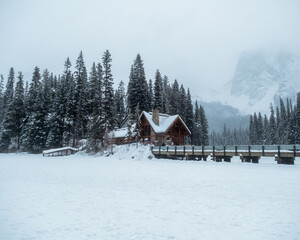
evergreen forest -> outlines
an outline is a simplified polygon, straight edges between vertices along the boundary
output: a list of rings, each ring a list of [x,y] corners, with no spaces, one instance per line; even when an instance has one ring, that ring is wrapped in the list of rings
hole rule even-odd
[[[143,111],[151,111],[156,108],[162,113],[173,115],[179,114],[193,134],[187,139],[187,143],[198,145],[209,145],[208,122],[203,107],[196,102],[193,107],[190,90],[179,84],[176,80],[170,84],[168,77],[162,74],[157,70],[152,81],[146,79],[143,61],[139,53],[129,69],[129,80],[127,88],[122,80],[115,88],[112,70],[112,58],[110,53],[107,49],[103,54],[100,62],[94,62],[89,71],[86,67],[82,51],[81,51],[73,67],[69,58],[65,60],[63,73],[57,75],[46,70],[41,70],[37,65],[34,69],[31,80],[25,80],[22,72],[15,72],[14,67],[10,68],[6,82],[6,86],[4,88],[4,78],[1,74],[0,85],[0,152],[26,151],[32,153],[38,153],[46,149],[68,146],[78,147],[82,141],[86,142],[87,150],[91,152],[97,152],[105,148],[112,143],[110,132],[120,127],[124,119],[128,117],[131,123],[138,123],[138,116]]]

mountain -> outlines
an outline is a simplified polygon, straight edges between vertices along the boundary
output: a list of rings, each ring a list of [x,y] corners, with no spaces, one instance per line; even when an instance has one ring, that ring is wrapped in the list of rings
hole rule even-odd
[[[229,87],[230,95],[230,100],[227,102],[240,109],[252,109],[249,111],[260,111],[263,109],[268,109],[270,102],[278,102],[279,97],[294,99],[298,91],[300,91],[300,57],[290,53],[286,53],[270,54],[260,50],[244,52],[240,57],[236,66],[233,77],[227,85]],[[243,103],[242,107],[240,103]]]
[[[288,53],[273,53],[271,54],[261,50],[243,52],[236,65],[232,79],[221,89],[217,91],[213,90],[208,94],[214,98],[209,98],[193,96],[193,101],[197,100],[201,104],[203,105],[209,122],[209,131],[213,130],[219,132],[223,130],[224,122],[228,128],[247,128],[249,123],[249,114],[256,112],[260,112],[269,116],[270,112],[269,109],[270,103],[277,105],[279,102],[279,97],[295,100],[297,92],[300,92],[300,57],[294,54]],[[211,101],[216,98],[217,97],[218,101]]]
[[[199,97],[197,96],[193,96],[192,98],[193,104],[196,101],[204,107],[205,113],[207,117],[209,125],[209,132],[215,131],[216,132],[221,132],[223,131],[224,123],[227,125],[225,126],[232,129],[234,128],[239,129],[240,127],[243,128],[248,128],[249,122],[249,115],[242,115],[238,109],[233,107],[229,105],[223,104],[220,102],[216,101],[212,102],[208,102],[204,101]]]

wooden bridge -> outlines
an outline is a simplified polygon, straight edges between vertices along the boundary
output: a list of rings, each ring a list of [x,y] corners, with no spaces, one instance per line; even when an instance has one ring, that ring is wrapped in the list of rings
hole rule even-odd
[[[240,156],[241,162],[248,162],[259,163],[259,159],[263,156],[268,157],[274,157],[278,164],[294,164],[295,157],[300,157],[300,145],[248,145],[244,145],[240,146],[154,146],[150,148],[152,152],[156,158],[184,159],[197,160],[202,160],[206,161],[209,155],[212,160],[219,162],[223,161],[227,162],[231,162],[231,158],[234,156]]]

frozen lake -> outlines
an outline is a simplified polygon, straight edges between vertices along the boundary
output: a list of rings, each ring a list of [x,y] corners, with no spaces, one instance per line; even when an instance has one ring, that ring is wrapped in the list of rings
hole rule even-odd
[[[296,159],[295,165],[277,165],[273,158],[262,158],[259,164],[241,163],[238,158],[234,158],[232,163],[225,163],[148,159],[148,148],[131,148],[129,153],[124,146],[113,157],[88,156],[79,154],[66,157],[44,157],[40,155],[18,154],[0,154],[0,240],[31,239],[48,240],[107,239],[180,239],[184,240],[197,239],[300,239],[300,159]]]

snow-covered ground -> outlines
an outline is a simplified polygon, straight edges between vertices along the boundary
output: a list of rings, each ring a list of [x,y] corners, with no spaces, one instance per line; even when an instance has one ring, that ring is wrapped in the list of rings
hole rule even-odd
[[[105,239],[180,239],[184,240],[195,239],[300,239],[300,159],[296,159],[296,164],[292,166],[276,164],[273,158],[263,158],[259,164],[241,163],[237,157],[232,163],[225,163],[189,161],[178,161],[152,158],[148,147],[130,147],[124,146],[117,149],[117,153],[110,157],[98,156],[89,156],[81,153],[64,157],[44,157],[40,155],[18,154],[0,154],[0,239],[6,240],[27,239],[52,240]]]

